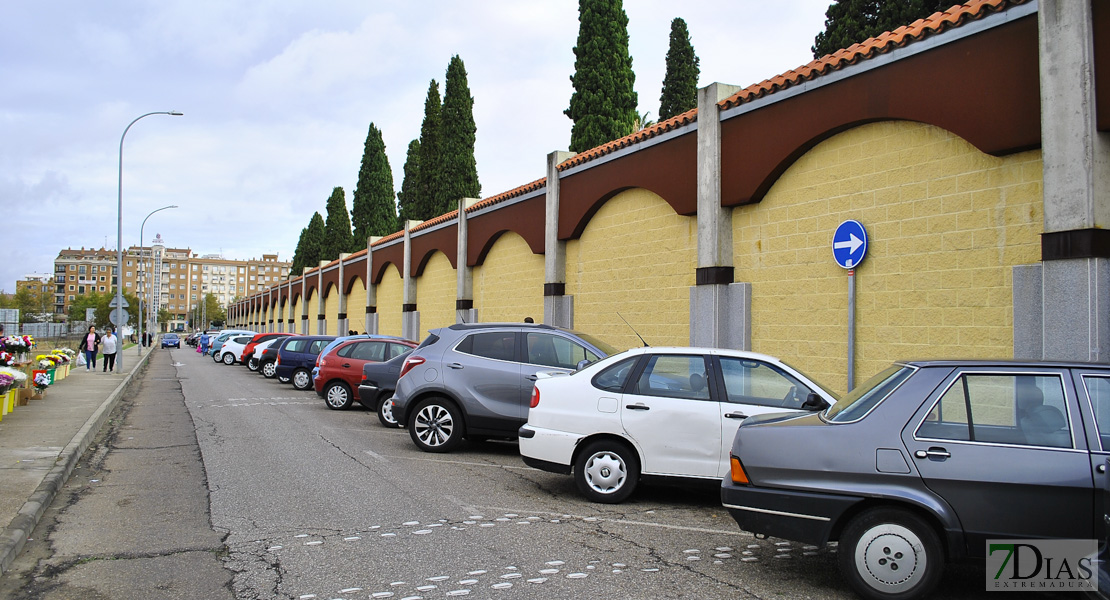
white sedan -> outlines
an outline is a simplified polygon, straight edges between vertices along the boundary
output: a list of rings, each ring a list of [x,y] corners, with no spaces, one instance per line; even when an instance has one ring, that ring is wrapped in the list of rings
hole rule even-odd
[[[246,346],[253,338],[257,334],[252,334],[234,335],[225,340],[223,344],[220,348],[218,354],[213,354],[213,360],[217,362],[222,362],[226,365],[232,365],[237,362],[241,362],[242,356]]]
[[[541,375],[534,386],[527,423],[519,429],[519,450],[526,465],[561,474],[573,474],[579,490],[593,502],[620,503],[632,493],[642,476],[719,480],[730,470],[729,454],[738,425],[748,417],[767,412],[800,412],[822,410],[837,401],[836,396],[798,371],[775,358],[757,353],[711,348],[644,348],[616,354],[569,375]]]

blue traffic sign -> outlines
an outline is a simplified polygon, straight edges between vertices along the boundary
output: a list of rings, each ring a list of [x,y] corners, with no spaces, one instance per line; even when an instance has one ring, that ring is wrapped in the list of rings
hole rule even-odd
[[[838,226],[833,236],[832,247],[834,259],[841,268],[852,269],[856,268],[866,255],[867,247],[867,233],[862,224],[854,220],[846,220]]]

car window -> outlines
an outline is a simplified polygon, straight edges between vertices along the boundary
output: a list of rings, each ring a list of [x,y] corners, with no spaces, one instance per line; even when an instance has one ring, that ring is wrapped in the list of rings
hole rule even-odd
[[[337,356],[345,358],[350,358],[355,349],[358,344],[350,344],[343,346],[336,352]]]
[[[826,419],[831,422],[850,422],[862,418],[906,380],[916,370],[910,367],[895,364],[874,376],[863,384],[855,388],[845,397],[829,409],[826,414]]]
[[[319,354],[321,351],[331,340],[315,340],[310,343],[308,350],[308,353],[313,354]]]
[[[375,341],[373,342],[360,342],[353,345],[354,349],[350,357],[358,360],[375,361],[380,362],[384,360],[385,343]]]
[[[1110,450],[1110,377],[1084,376],[1083,380],[1094,412],[1094,417],[1100,440],[1101,448],[1104,452]]]
[[[1069,448],[1073,446],[1061,377],[1053,375],[981,374],[965,373],[953,382],[935,404],[917,432],[917,437],[937,439]]]
[[[790,374],[775,365],[753,360],[730,357],[720,357],[720,364],[728,402],[799,409],[813,390]]]
[[[456,351],[486,358],[507,361],[515,361],[515,347],[516,333],[511,331],[503,331],[501,332],[487,332],[471,334],[456,346]]]
[[[570,369],[576,368],[577,364],[583,360],[594,361],[598,359],[597,355],[569,339],[551,334],[530,332],[526,334],[527,354],[526,362],[530,364]]]
[[[236,338],[235,337],[234,342],[240,344],[246,344],[250,342],[252,338],[249,336],[245,336],[243,337]]]
[[[389,359],[397,357],[411,349],[409,346],[401,344],[389,344]]]
[[[306,346],[307,346],[308,340],[302,339],[298,339],[294,340],[291,340],[284,346],[284,350],[292,352],[303,352]]]
[[[709,400],[709,392],[707,382],[705,360],[702,355],[656,355],[651,357],[636,383],[632,392],[639,395],[702,400]]]
[[[624,388],[628,376],[639,357],[632,357],[621,361],[603,370],[593,378],[593,385],[598,388],[609,392],[620,393]]]

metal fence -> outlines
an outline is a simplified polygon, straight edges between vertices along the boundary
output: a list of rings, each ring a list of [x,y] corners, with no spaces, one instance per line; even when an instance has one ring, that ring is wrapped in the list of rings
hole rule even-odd
[[[68,339],[76,337],[88,329],[87,323],[83,321],[75,321],[67,323],[23,323],[25,324],[2,322],[5,335],[30,335],[37,339]]]

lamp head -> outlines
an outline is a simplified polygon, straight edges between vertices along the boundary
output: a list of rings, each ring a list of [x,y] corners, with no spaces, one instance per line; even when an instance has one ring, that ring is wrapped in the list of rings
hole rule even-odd
[[[183,116],[183,113],[178,111],[172,110],[167,113],[167,114],[173,116]]]

